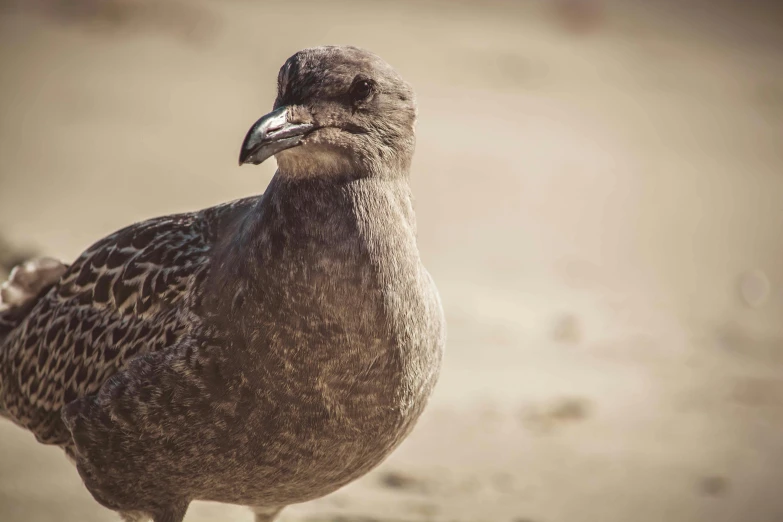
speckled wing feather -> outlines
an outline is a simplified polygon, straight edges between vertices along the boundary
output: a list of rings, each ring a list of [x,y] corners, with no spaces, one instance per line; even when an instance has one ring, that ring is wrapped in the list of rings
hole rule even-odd
[[[178,342],[200,320],[196,314],[204,278],[209,268],[211,250],[225,223],[249,208],[257,198],[247,198],[199,212],[162,217],[132,225],[105,238],[88,249],[70,266],[58,283],[36,301],[23,318],[18,317],[21,311],[7,311],[3,325],[8,333],[0,337],[0,410],[18,424],[32,431],[40,442],[69,447],[72,443],[69,432],[61,420],[62,407],[80,397],[96,393],[107,380],[136,357],[144,353],[164,351]]]

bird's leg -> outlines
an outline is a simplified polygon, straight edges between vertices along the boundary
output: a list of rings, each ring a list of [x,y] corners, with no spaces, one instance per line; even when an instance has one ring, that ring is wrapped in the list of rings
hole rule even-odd
[[[140,512],[120,512],[119,514],[121,519],[125,522],[147,522],[150,520],[150,516],[144,513]]]
[[[166,509],[157,512],[152,515],[153,522],[182,522],[184,518],[190,502],[183,501],[170,504]]]
[[[252,509],[255,514],[255,522],[273,522],[276,517],[282,510],[282,508],[265,508],[257,507]]]

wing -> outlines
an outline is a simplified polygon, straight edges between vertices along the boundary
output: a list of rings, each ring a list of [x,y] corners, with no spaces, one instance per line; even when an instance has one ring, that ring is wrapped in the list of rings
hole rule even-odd
[[[226,223],[249,208],[257,198],[248,198],[195,213],[175,215],[149,220],[123,229],[93,245],[72,264],[56,286],[40,299],[21,323],[9,334],[0,350],[0,409],[18,424],[32,431],[41,443],[70,445],[71,439],[59,413],[64,405],[78,398],[95,393],[104,382],[132,359],[144,353],[162,351],[175,344],[199,323],[196,313],[201,295],[200,287],[209,269],[211,249]]]
[[[63,408],[63,419],[73,438],[77,468],[91,494],[104,506],[119,511],[141,511],[161,516],[160,509],[180,506],[186,508],[190,499],[220,471],[214,456],[231,454],[231,426],[242,425],[240,383],[229,383],[231,371],[223,373],[225,360],[220,349],[188,337],[170,349],[138,357],[106,382],[97,394],[78,399]]]

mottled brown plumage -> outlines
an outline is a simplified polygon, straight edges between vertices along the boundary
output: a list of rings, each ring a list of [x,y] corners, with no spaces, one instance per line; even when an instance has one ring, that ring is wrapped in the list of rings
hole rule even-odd
[[[321,47],[298,52],[281,68],[275,110],[254,125],[244,142],[239,163],[258,163],[275,154],[279,169],[263,196],[248,198],[197,212],[154,219],[128,227],[94,244],[70,266],[32,265],[12,282],[23,297],[0,312],[0,413],[33,432],[40,442],[60,445],[74,459],[87,488],[99,502],[131,520],[180,521],[191,500],[210,500],[251,506],[259,521],[271,520],[284,506],[320,497],[361,476],[382,461],[409,433],[426,403],[437,378],[445,336],[444,319],[436,289],[419,258],[408,175],[414,142],[415,105],[411,88],[378,56],[352,47]]]

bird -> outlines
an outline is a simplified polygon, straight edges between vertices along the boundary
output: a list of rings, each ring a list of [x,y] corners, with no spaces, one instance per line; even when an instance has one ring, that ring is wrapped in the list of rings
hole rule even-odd
[[[240,149],[239,165],[258,165],[274,155],[278,168],[263,193],[193,212],[158,217],[130,225],[94,243],[70,264],[48,258],[32,260],[16,268],[2,290],[6,301],[0,312],[0,415],[33,433],[40,443],[61,446],[94,499],[127,521],[181,522],[192,501],[212,501],[250,507],[257,522],[270,522],[287,506],[325,496],[373,470],[410,434],[431,396],[439,375],[446,342],[446,320],[437,287],[422,261],[416,239],[416,220],[409,180],[414,149],[417,106],[413,89],[382,57],[354,46],[323,46],[304,49],[287,59],[277,75],[277,95],[271,112],[257,120],[246,133]]]

